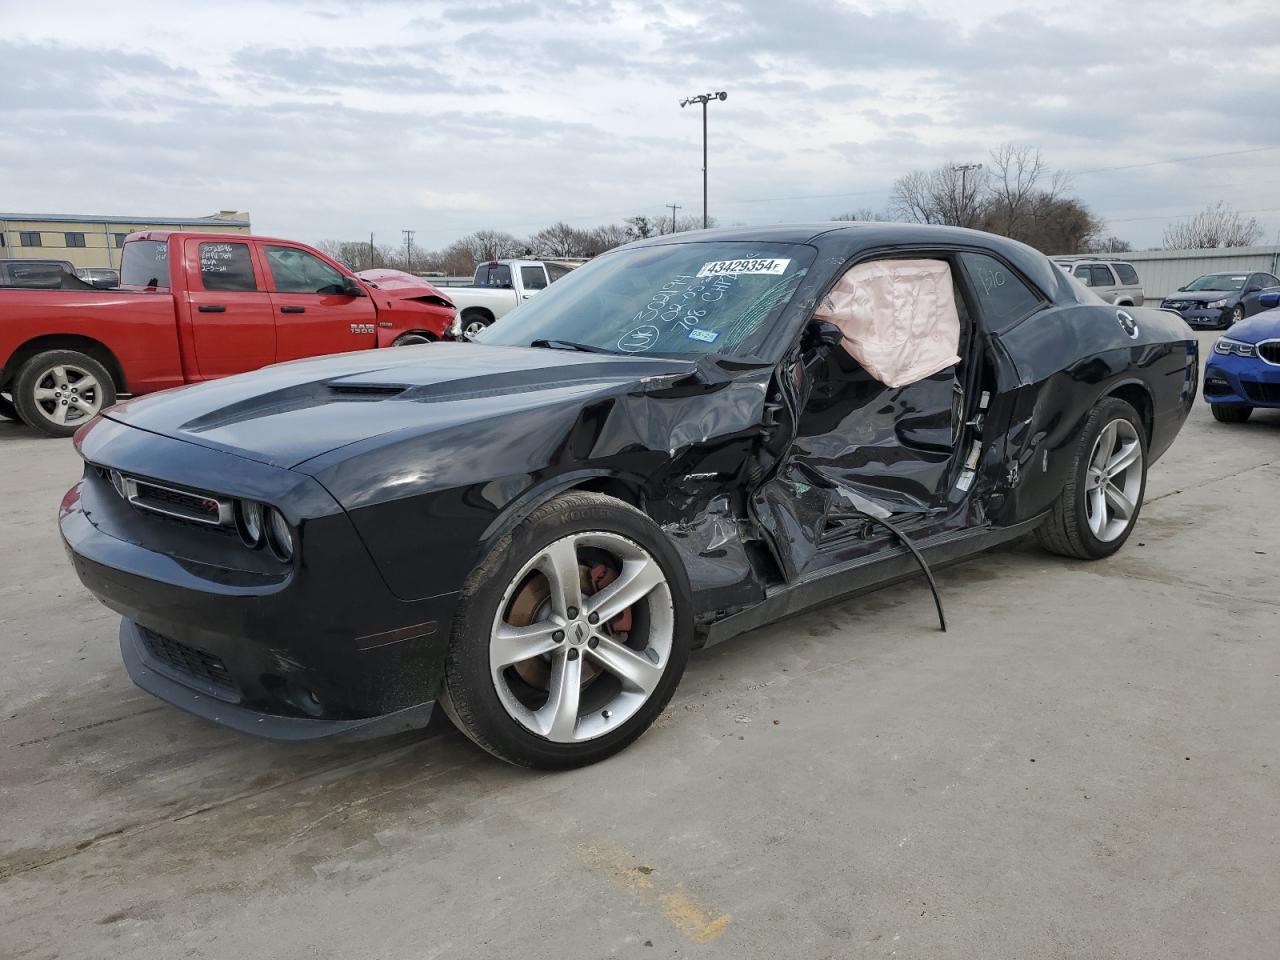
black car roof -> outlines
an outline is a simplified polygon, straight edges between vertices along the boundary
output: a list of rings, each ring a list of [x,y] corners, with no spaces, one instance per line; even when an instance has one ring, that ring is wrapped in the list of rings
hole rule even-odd
[[[1009,262],[1054,300],[1076,298],[1062,279],[1061,271],[1043,254],[1031,247],[1015,240],[986,232],[957,227],[876,221],[836,221],[819,223],[720,228],[665,235],[634,242],[623,249],[678,243],[733,241],[809,244],[846,257],[866,249],[900,246],[964,246],[988,249]]]

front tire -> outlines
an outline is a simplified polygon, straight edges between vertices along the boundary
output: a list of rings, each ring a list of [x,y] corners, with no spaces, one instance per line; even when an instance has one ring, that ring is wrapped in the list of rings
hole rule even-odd
[[[1118,551],[1131,533],[1140,511],[1146,483],[1147,442],[1143,425],[1134,408],[1126,402],[1115,398],[1105,398],[1092,409],[1075,444],[1067,480],[1047,519],[1037,532],[1041,545],[1050,551],[1065,556],[1094,560],[1107,557]]]
[[[681,561],[662,531],[643,513],[616,499],[598,494],[574,492],[557,497],[540,507],[492,548],[464,585],[447,656],[444,707],[457,726],[480,747],[513,764],[545,769],[567,769],[600,761],[637,740],[667,704],[685,669],[693,637],[692,601]]]
[[[1240,424],[1249,420],[1254,408],[1248,405],[1230,404],[1211,404],[1211,410],[1215,420],[1224,423]]]
[[[470,311],[464,313],[462,317],[462,340],[470,341],[493,322],[492,318],[479,311]]]
[[[50,436],[69,437],[96,415],[116,402],[116,387],[110,374],[100,362],[84,353],[71,350],[50,350],[30,358],[19,371],[13,387],[13,397],[19,413],[27,424]]]
[[[429,334],[418,332],[410,332],[401,335],[394,340],[391,345],[395,347],[419,345],[435,342],[434,338]]]
[[[1244,305],[1238,304],[1233,309],[1226,322],[1224,329],[1230,329],[1244,320],[1245,316]]]

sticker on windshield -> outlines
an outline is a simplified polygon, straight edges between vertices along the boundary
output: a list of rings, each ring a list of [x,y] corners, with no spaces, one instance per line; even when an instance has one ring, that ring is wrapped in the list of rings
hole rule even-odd
[[[779,275],[784,274],[792,261],[788,258],[757,258],[706,262],[698,271],[697,277],[701,278],[724,275]]]
[[[629,353],[635,353],[647,351],[657,342],[661,332],[658,327],[651,325],[641,325],[628,332],[618,342],[619,350]]]
[[[719,336],[719,332],[696,328],[689,330],[687,339],[709,343],[714,343]]]

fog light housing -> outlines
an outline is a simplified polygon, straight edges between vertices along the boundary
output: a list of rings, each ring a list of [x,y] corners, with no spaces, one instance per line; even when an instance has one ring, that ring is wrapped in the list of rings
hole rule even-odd
[[[273,554],[283,562],[289,562],[293,559],[294,548],[293,532],[286,519],[278,509],[272,507],[267,509],[268,524],[267,535],[267,542]]]
[[[251,501],[237,501],[236,510],[236,526],[243,542],[252,549],[256,549],[262,546],[264,541],[264,509],[261,504]]]

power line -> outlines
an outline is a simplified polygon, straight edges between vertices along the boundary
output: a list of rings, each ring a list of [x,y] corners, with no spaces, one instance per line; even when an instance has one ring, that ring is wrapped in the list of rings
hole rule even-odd
[[[1276,150],[1280,149],[1280,145],[1268,146],[1232,151],[1174,158],[1140,163],[1078,171],[1068,171],[1069,175],[1076,176],[1090,175],[1097,173],[1110,172],[1169,164],[1241,155]]]

